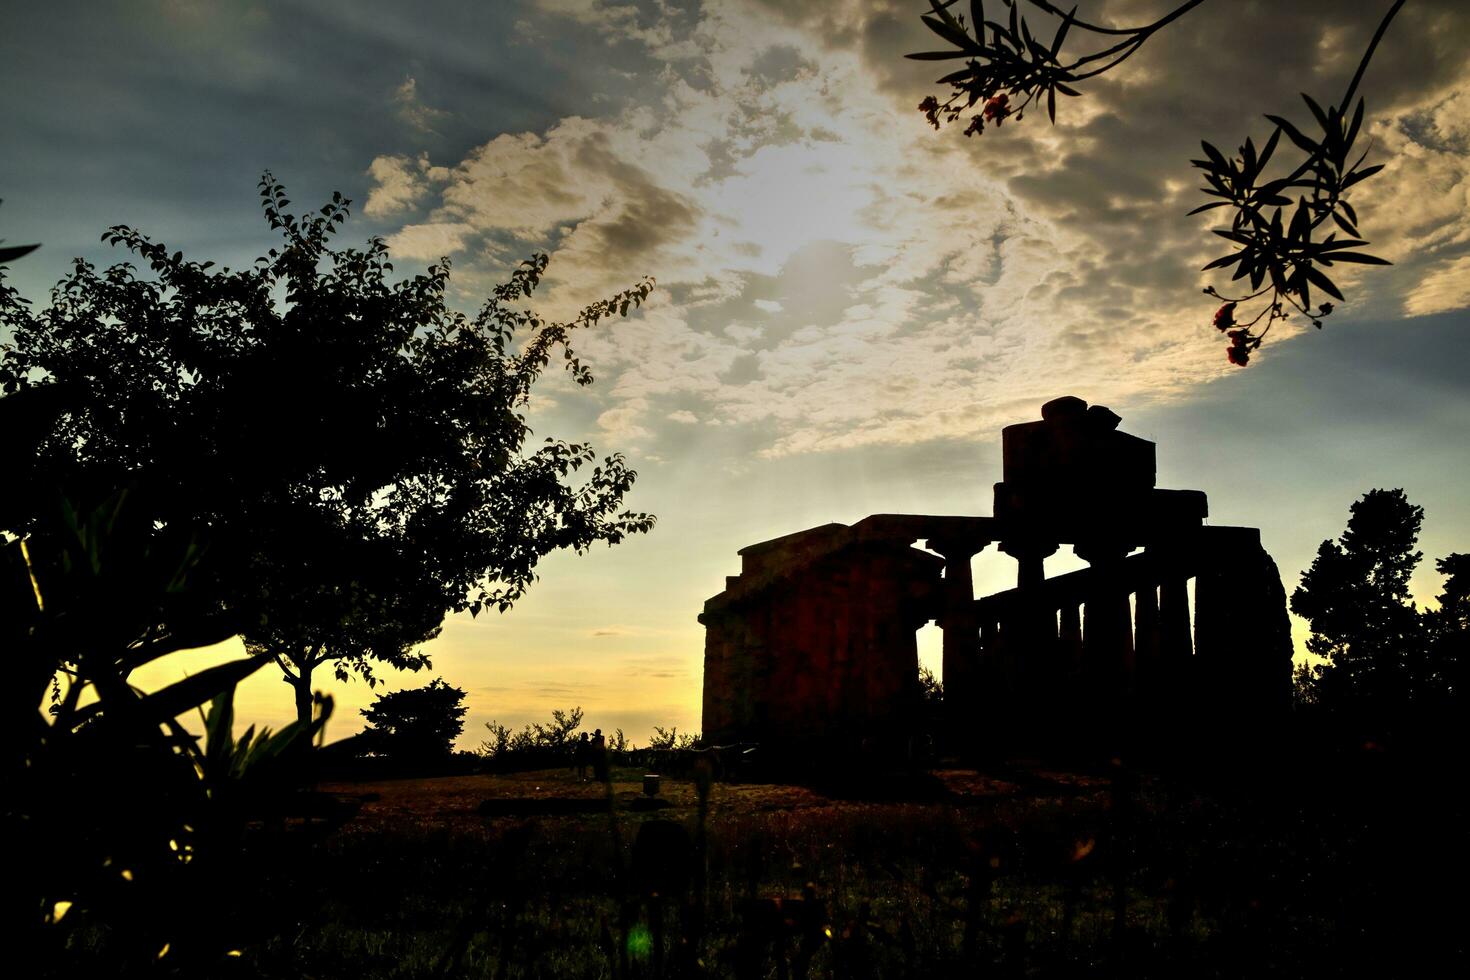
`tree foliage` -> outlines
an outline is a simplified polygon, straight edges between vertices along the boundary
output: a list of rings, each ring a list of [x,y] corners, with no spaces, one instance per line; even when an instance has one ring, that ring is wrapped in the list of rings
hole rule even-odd
[[[428,761],[446,758],[453,753],[454,742],[462,732],[467,709],[462,702],[467,692],[450,686],[440,678],[425,686],[382,694],[360,713],[368,720],[364,738],[372,754],[400,761]]]
[[[241,843],[251,819],[286,813],[301,778],[303,753],[330,713],[330,700],[319,701],[314,717],[276,733],[248,731],[237,740],[232,733],[234,687],[262,664],[251,657],[227,662],[147,693],[129,680],[136,668],[222,639],[234,632],[233,618],[192,592],[192,581],[207,561],[207,551],[176,531],[160,530],[126,492],[118,492],[90,512],[78,512],[63,502],[39,518],[26,537],[0,541],[0,651],[10,668],[0,720],[3,727],[4,836],[11,851],[3,891],[5,922],[21,945],[15,957],[37,976],[124,975],[155,969],[180,975],[203,975],[269,923],[273,907],[261,901],[254,876],[243,869]],[[184,729],[178,717],[207,705],[202,745]],[[0,425],[9,419],[28,399],[0,398]]]
[[[697,733],[692,734],[686,733],[681,735],[675,726],[671,726],[667,729],[661,726],[655,726],[651,735],[648,746],[649,750],[672,752],[693,750],[699,746],[701,735]]]
[[[517,732],[493,720],[484,725],[490,737],[481,742],[480,754],[492,759],[503,756],[507,753],[558,755],[567,754],[582,723],[585,712],[580,706],[568,710],[554,709],[550,721],[545,723],[529,723]]]
[[[1213,232],[1233,245],[1233,251],[1208,263],[1204,270],[1235,268],[1231,281],[1249,283],[1245,291],[1223,292],[1211,284],[1204,292],[1224,301],[1213,317],[1213,326],[1230,337],[1226,353],[1231,363],[1244,367],[1274,323],[1298,314],[1317,327],[1335,309],[1331,301],[1313,302],[1313,290],[1342,302],[1344,296],[1325,270],[1337,263],[1381,265],[1387,261],[1359,250],[1368,243],[1360,237],[1357,214],[1346,191],[1383,169],[1381,165],[1363,166],[1367,154],[1354,152],[1364,117],[1364,99],[1354,100],[1371,57],[1404,0],[1394,0],[1369,44],[1341,100],[1331,104],[1302,93],[1320,136],[1280,115],[1265,115],[1275,128],[1259,148],[1248,136],[1232,158],[1205,141],[1203,158],[1192,161],[1207,183],[1202,192],[1212,199],[1190,214],[1226,207],[1234,210],[1229,226]],[[951,89],[945,101],[926,96],[918,108],[936,129],[981,106],[965,130],[966,137],[1009,119],[1021,120],[1030,106],[1044,102],[1051,122],[1055,124],[1057,96],[1081,96],[1075,85],[1112,69],[1131,57],[1156,33],[1203,2],[1188,0],[1156,21],[1139,27],[1111,27],[1094,24],[1043,0],[1001,0],[1001,20],[987,20],[983,0],[971,0],[968,26],[963,15],[950,12],[960,0],[930,0],[931,10],[922,21],[952,48],[908,55],[919,60],[965,60],[965,66],[937,80]],[[1057,25],[1048,42],[1023,13],[1023,5],[1040,12]],[[1299,155],[1291,164],[1270,168],[1283,134]],[[1073,56],[1066,54],[1065,43],[1083,37],[1097,49]]]
[[[134,258],[101,270],[79,259],[39,313],[0,280],[0,321],[15,337],[0,359],[0,385],[7,393],[44,391],[63,408],[41,440],[27,484],[86,503],[136,482],[157,525],[210,541],[212,577],[198,586],[234,611],[250,650],[273,659],[296,691],[299,718],[309,719],[312,670],[324,664],[371,681],[374,662],[415,670],[428,662],[417,646],[436,633],[445,611],[508,609],[534,581],[538,559],[558,549],[586,550],[653,527],[652,516],[619,509],[636,476],[619,454],[598,461],[591,446],[552,439],[533,445],[525,414],[534,386],[557,358],[580,386],[594,379],[571,345],[572,333],[640,306],[652,290],[652,279],[588,306],[566,323],[544,319],[525,305],[546,272],[545,254],[522,263],[472,317],[448,306],[448,261],[395,282],[385,243],[375,238],[362,249],[334,247],[331,239],[348,216],[348,201],[338,195],[315,213],[293,215],[283,187],[267,173],[259,185],[265,220],[284,240],[248,268],[233,270],[191,260],[127,226],[112,227],[102,238]],[[23,533],[36,521],[37,504],[12,529]]]
[[[1309,621],[1313,633],[1306,642],[1309,652],[1327,661],[1311,669],[1306,691],[1310,700],[1352,718],[1385,725],[1397,721],[1412,700],[1424,693],[1420,617],[1410,600],[1409,580],[1423,554],[1415,549],[1423,517],[1423,509],[1411,504],[1401,490],[1374,489],[1354,503],[1346,530],[1336,542],[1324,541],[1291,598],[1292,610]]]
[[[1437,561],[1437,569],[1445,578],[1443,591],[1438,597],[1438,608],[1424,613],[1424,623],[1428,641],[1427,678],[1430,688],[1446,712],[1463,711],[1470,688],[1470,554],[1456,553]]]

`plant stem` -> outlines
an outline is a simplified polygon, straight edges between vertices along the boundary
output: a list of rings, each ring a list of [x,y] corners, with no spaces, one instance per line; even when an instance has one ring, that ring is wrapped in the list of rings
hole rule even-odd
[[[1146,36],[1161,28],[1200,4],[1205,0],[1189,0],[1182,5],[1152,24],[1139,28],[1106,28],[1083,21],[1074,17],[1070,20],[1073,25],[1098,34],[1121,35],[1139,35]],[[1045,0],[1026,0],[1033,6],[1059,17],[1068,17],[1066,13]]]
[[[1396,0],[1387,13],[1380,24],[1362,58],[1355,74],[1346,92],[1340,108],[1345,116],[1367,67],[1379,43],[1395,15],[1404,4],[1405,0]]]

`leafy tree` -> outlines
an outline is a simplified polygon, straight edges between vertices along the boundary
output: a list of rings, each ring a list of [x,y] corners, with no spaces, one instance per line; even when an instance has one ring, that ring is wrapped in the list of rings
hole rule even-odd
[[[932,712],[937,713],[942,710],[944,691],[942,682],[926,665],[920,665],[918,678],[921,698],[926,712]]]
[[[1301,697],[1354,721],[1390,725],[1400,720],[1412,700],[1422,699],[1426,689],[1420,617],[1409,599],[1408,582],[1423,554],[1414,550],[1423,517],[1422,508],[1412,505],[1401,490],[1374,489],[1353,504],[1347,528],[1337,542],[1324,541],[1291,598],[1292,610],[1309,621],[1312,631],[1306,648],[1327,661],[1298,676]]]
[[[1191,162],[1205,177],[1203,193],[1214,199],[1190,213],[1225,207],[1235,209],[1229,227],[1216,230],[1235,250],[1207,264],[1204,270],[1236,268],[1231,282],[1245,280],[1250,288],[1230,295],[1208,285],[1204,293],[1225,301],[1214,314],[1213,325],[1231,339],[1226,354],[1233,365],[1244,366],[1275,322],[1298,314],[1317,327],[1334,309],[1332,302],[1313,303],[1313,288],[1341,302],[1343,295],[1323,270],[1336,263],[1389,264],[1383,259],[1355,250],[1368,243],[1359,237],[1357,212],[1347,198],[1347,190],[1382,169],[1381,165],[1362,167],[1366,154],[1353,153],[1364,115],[1364,100],[1353,102],[1370,59],[1404,0],[1394,0],[1378,27],[1340,101],[1326,105],[1304,93],[1303,98],[1321,135],[1317,137],[1280,115],[1266,114],[1274,129],[1259,149],[1248,136],[1233,159],[1203,142],[1204,157]],[[1055,124],[1057,96],[1082,96],[1075,86],[1115,68],[1137,52],[1153,35],[1204,2],[1188,0],[1152,23],[1136,27],[1103,27],[1043,0],[1000,0],[1001,19],[987,20],[983,0],[971,0],[968,26],[963,14],[950,13],[960,0],[930,0],[931,9],[921,20],[951,48],[908,55],[924,61],[965,60],[965,66],[937,80],[951,90],[944,102],[930,95],[917,107],[936,129],[981,106],[965,130],[966,137],[1023,117],[1027,109],[1044,101],[1051,122]],[[1284,166],[1268,169],[1283,134],[1301,156]],[[1023,8],[1039,12],[1056,25],[1048,42],[1023,13]],[[1066,43],[1080,39],[1092,50],[1068,54]]]
[[[364,249],[335,248],[330,240],[349,213],[341,194],[313,215],[292,215],[283,187],[267,173],[260,183],[264,216],[284,243],[236,272],[189,260],[127,226],[110,228],[103,240],[127,250],[150,274],[125,261],[102,271],[79,259],[39,313],[0,279],[0,322],[15,338],[0,358],[0,388],[9,393],[46,393],[63,407],[41,440],[26,485],[61,491],[84,509],[121,486],[137,482],[156,525],[210,542],[212,575],[196,586],[233,612],[250,650],[273,660],[295,691],[299,721],[310,721],[313,673],[328,664],[342,680],[355,673],[372,684],[374,663],[416,670],[428,662],[417,646],[435,634],[446,611],[507,610],[532,583],[539,558],[560,548],[585,549],[652,528],[652,516],[618,509],[636,475],[616,453],[598,464],[591,446],[549,439],[531,449],[525,411],[534,386],[557,352],[578,385],[593,379],[570,345],[571,332],[639,307],[652,288],[652,280],[590,305],[569,322],[548,321],[525,307],[549,261],[540,253],[517,268],[473,317],[447,307],[448,261],[394,282],[385,243],[373,238]],[[10,529],[23,534],[38,519],[33,506]]]
[[[1470,684],[1470,601],[1470,554],[1456,553],[1437,561],[1437,570],[1446,577],[1442,593],[1438,596],[1439,608],[1425,612],[1424,617],[1429,646],[1426,670],[1429,686],[1446,712],[1457,712],[1463,707]]]
[[[508,752],[521,753],[541,753],[559,755],[568,751],[574,736],[580,728],[584,717],[583,709],[579,706],[568,710],[554,709],[550,722],[528,724],[518,732],[513,732],[509,727],[492,720],[484,725],[491,737],[481,742],[480,753],[489,758],[496,758]]]
[[[679,734],[676,727],[664,728],[660,726],[655,726],[649,742],[648,749],[658,751],[678,751],[691,750],[699,746],[700,734]]]
[[[373,704],[361,711],[369,724],[364,734],[373,754],[399,760],[424,761],[445,758],[452,754],[454,742],[462,732],[467,709],[462,703],[466,692],[450,686],[440,678],[425,686],[379,695]]]

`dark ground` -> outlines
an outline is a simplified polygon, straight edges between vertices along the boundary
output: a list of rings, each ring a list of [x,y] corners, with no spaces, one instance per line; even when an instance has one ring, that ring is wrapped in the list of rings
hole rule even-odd
[[[1465,966],[1467,829],[1454,770],[1391,765],[1368,750],[1329,773],[1284,762],[1271,772],[1188,780],[1112,771],[1064,772],[1019,763],[982,774],[958,769],[875,777],[827,791],[772,784],[713,784],[702,832],[695,785],[665,777],[661,791],[668,809],[638,811],[642,770],[614,769],[610,812],[606,787],[561,771],[334,784],[322,788],[364,801],[357,816],[277,873],[272,901],[291,927],[251,945],[230,964],[235,975],[282,977],[877,977],[918,976],[1359,977],[1458,975]],[[674,821],[674,847],[633,845],[646,821]]]

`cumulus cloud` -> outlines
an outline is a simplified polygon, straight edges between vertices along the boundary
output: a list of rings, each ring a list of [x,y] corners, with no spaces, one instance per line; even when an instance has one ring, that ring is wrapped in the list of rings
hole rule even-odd
[[[1409,296],[1405,304],[1405,312],[1412,317],[1452,311],[1470,307],[1470,256],[1463,256],[1457,259],[1446,262],[1429,273]]]
[[[414,161],[404,156],[379,156],[372,161],[368,169],[368,175],[372,182],[364,209],[365,214],[372,217],[387,217],[409,209],[426,196],[429,189]]]
[[[641,3],[630,0],[537,0],[537,7],[554,18],[563,18],[597,27],[606,45],[635,42],[646,46],[663,59],[690,58],[698,56],[700,50],[697,43],[687,35],[688,15],[682,7],[666,0],[645,0]],[[527,24],[527,33],[540,34],[534,26]]]
[[[1189,161],[1203,136],[1225,147],[1266,132],[1263,111],[1298,116],[1295,91],[1337,92],[1350,74],[1378,14],[1314,0],[1289,7],[1205,5],[1151,41],[1139,55],[1064,106],[1055,129],[1041,115],[967,141],[956,128],[933,134],[912,107],[931,87],[932,65],[904,61],[902,54],[931,44],[910,3],[736,0],[691,9],[658,1],[541,0],[542,17],[601,27],[611,43],[641,45],[661,68],[638,99],[606,116],[568,116],[539,132],[497,133],[450,166],[386,156],[374,162],[370,214],[430,207],[428,221],[407,224],[394,240],[414,254],[466,247],[474,238],[554,251],[546,301],[560,314],[650,272],[661,286],[641,316],[582,342],[599,375],[597,424],[611,437],[652,454],[661,439],[686,438],[690,421],[745,430],[768,456],[983,434],[1064,389],[1122,404],[1187,392],[1228,370],[1199,295],[1201,265],[1219,251],[1206,220],[1185,215],[1198,200]],[[1470,82],[1460,54],[1470,17],[1448,2],[1408,6],[1365,83],[1376,156],[1390,168],[1353,192],[1368,238],[1398,265],[1342,277],[1362,306],[1422,312],[1464,302]],[[1135,0],[1105,5],[1101,20],[1146,22],[1159,5]]]
[[[430,261],[455,254],[463,249],[468,238],[474,234],[475,229],[470,224],[449,222],[406,225],[385,239],[392,254],[397,257]]]

